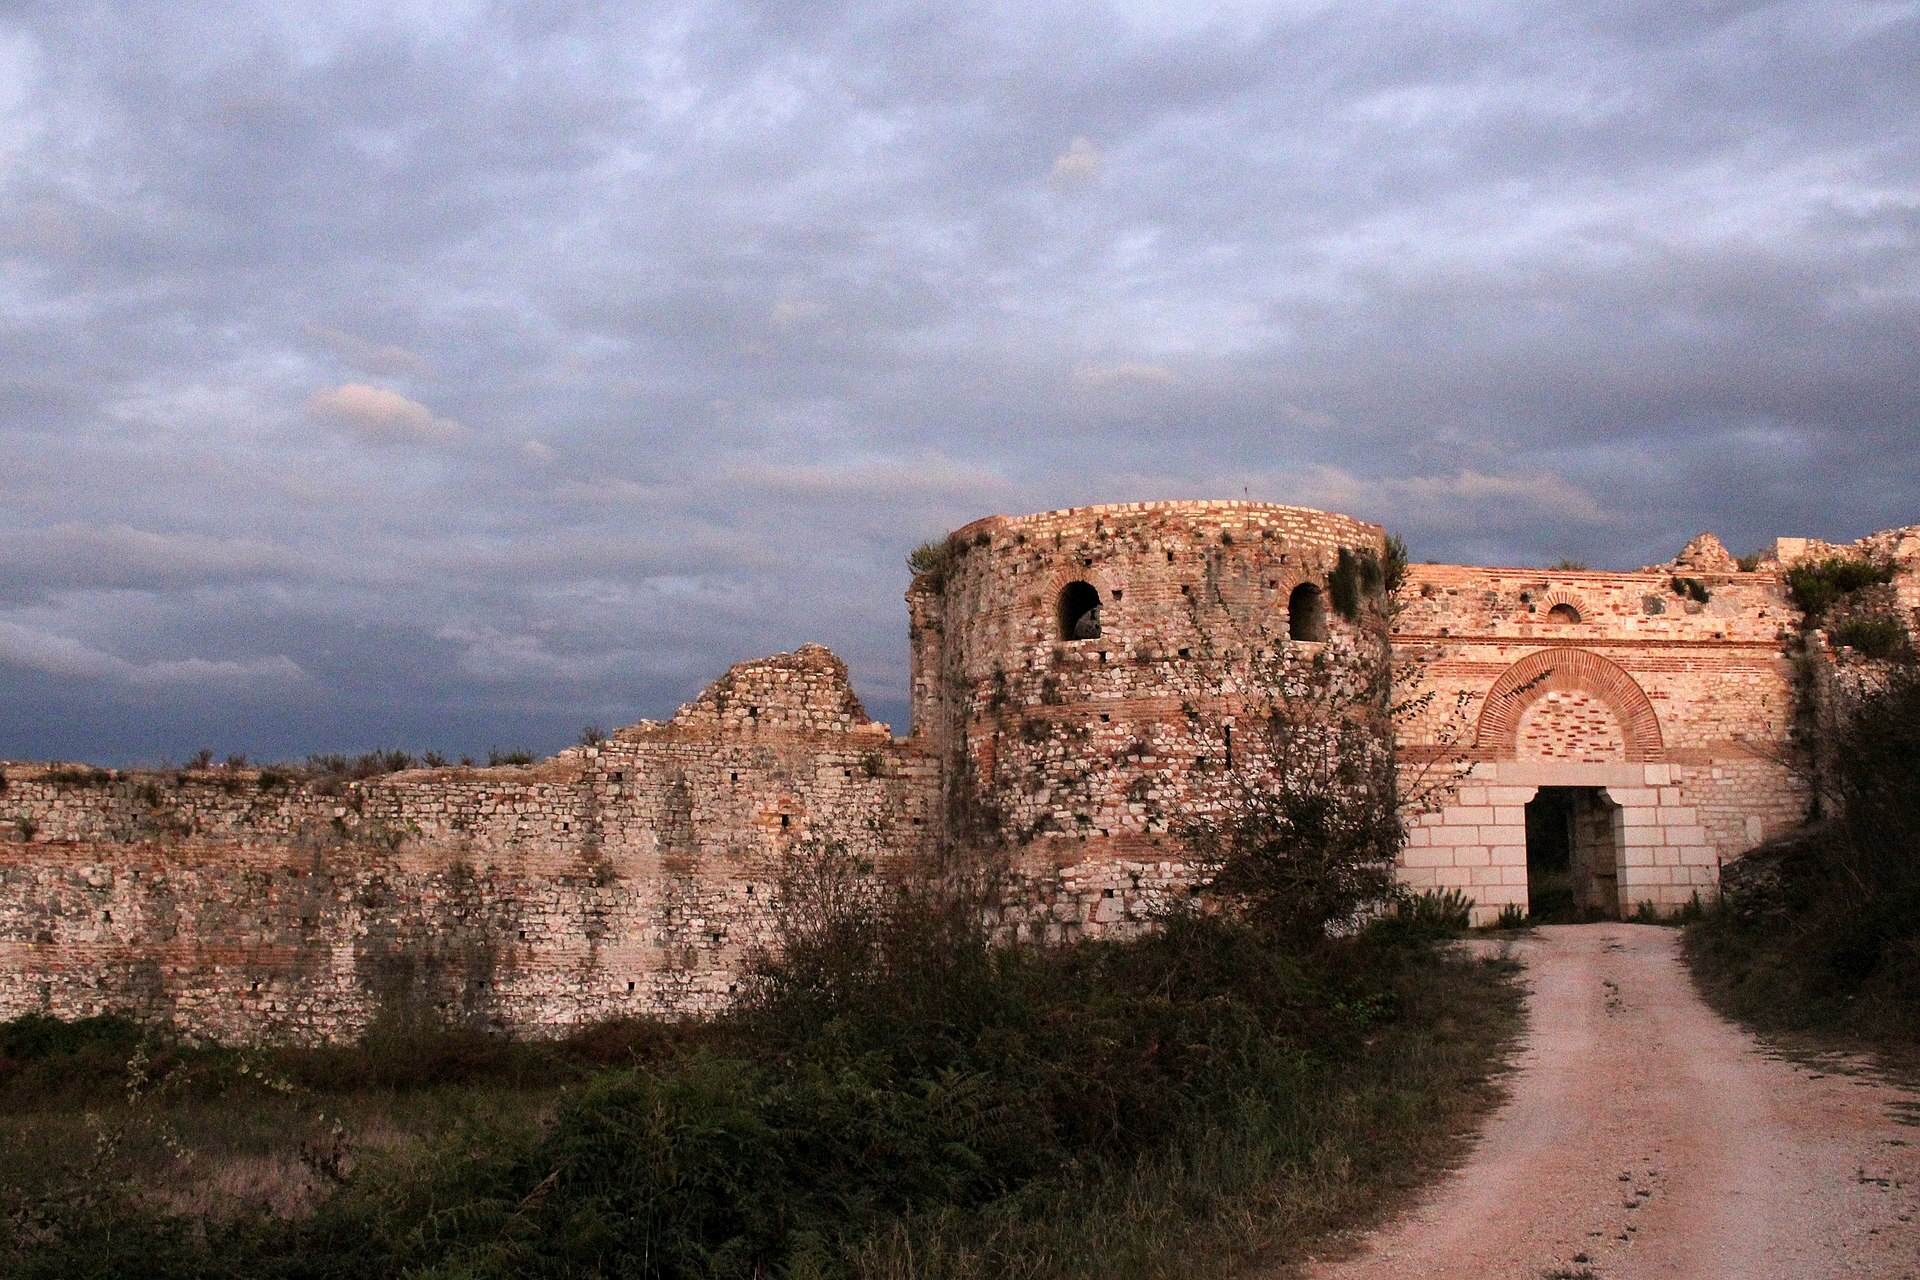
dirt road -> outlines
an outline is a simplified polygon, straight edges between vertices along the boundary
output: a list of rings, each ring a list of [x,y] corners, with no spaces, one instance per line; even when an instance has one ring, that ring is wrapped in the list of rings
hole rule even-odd
[[[1538,1280],[1542,1277],[1720,1277],[1757,1280],[1827,1277],[1920,1278],[1920,1099],[1873,1078],[1774,1058],[1701,1003],[1677,956],[1677,931],[1644,925],[1549,926],[1513,945],[1532,987],[1527,1041],[1510,1094],[1468,1161],[1402,1219],[1359,1241],[1357,1256],[1308,1268],[1314,1280],[1456,1277],[1462,1280]]]

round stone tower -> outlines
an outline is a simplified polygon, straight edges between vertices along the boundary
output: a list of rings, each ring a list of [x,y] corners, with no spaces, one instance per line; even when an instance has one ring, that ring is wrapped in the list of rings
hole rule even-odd
[[[1335,514],[1242,500],[1106,505],[976,521],[953,533],[911,587],[913,734],[941,763],[946,834],[956,847],[1010,847],[1017,867],[1032,874],[1091,864],[1130,866],[1121,886],[1141,884],[1141,867],[1165,867],[1182,856],[1178,827],[1274,768],[1269,731],[1276,706],[1365,688],[1385,670],[1386,638],[1380,591],[1385,539],[1380,527]]]

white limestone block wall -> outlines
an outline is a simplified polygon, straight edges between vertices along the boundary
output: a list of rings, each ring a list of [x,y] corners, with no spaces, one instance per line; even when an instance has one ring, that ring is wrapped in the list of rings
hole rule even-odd
[[[1725,851],[1712,839],[1679,768],[1668,764],[1506,762],[1476,763],[1443,805],[1412,820],[1400,862],[1401,881],[1417,891],[1457,889],[1474,900],[1474,924],[1491,923],[1507,905],[1527,908],[1528,888],[1525,807],[1543,787],[1599,787],[1617,808],[1614,827],[1618,893],[1622,911],[1631,915],[1642,902],[1666,912],[1684,905],[1697,893],[1705,900],[1717,894],[1721,864],[1739,850]]]

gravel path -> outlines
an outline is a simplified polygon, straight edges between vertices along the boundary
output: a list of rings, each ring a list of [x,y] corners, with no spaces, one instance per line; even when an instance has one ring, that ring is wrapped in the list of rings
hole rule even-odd
[[[1355,1257],[1309,1267],[1313,1280],[1371,1280],[1388,1277],[1538,1280],[1542,1277],[1721,1277],[1756,1280],[1832,1277],[1917,1278],[1920,1270],[1920,1098],[1868,1076],[1782,1061],[1703,1005],[1677,956],[1677,930],[1604,923],[1543,928],[1512,946],[1529,971],[1529,1029],[1508,1102],[1495,1114],[1472,1156],[1407,1216],[1360,1240]]]

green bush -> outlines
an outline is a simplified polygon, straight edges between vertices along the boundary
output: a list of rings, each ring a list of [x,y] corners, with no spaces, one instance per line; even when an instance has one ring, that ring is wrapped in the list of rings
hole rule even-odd
[[[1883,660],[1895,659],[1908,652],[1910,643],[1906,628],[1897,617],[1883,612],[1847,618],[1832,627],[1830,634],[1833,645],[1851,648],[1864,657]]]
[[[1675,576],[1670,579],[1669,586],[1674,595],[1703,604],[1710,602],[1711,592],[1704,581],[1695,577]]]
[[[1720,902],[1690,934],[1692,951],[1715,989],[1735,1012],[1769,1026],[1842,1030],[1882,1044],[1920,1046],[1920,799],[1920,671],[1898,666],[1880,690],[1861,699],[1816,751],[1829,763],[1822,806],[1833,816],[1800,835],[1749,855],[1728,868]]]
[[[1444,891],[1430,890],[1418,894],[1406,893],[1397,898],[1389,918],[1393,925],[1414,935],[1437,938],[1456,936],[1465,932],[1470,926],[1474,900],[1455,887]]]
[[[950,538],[924,542],[909,553],[906,560],[909,570],[916,578],[922,575],[931,575],[936,582],[942,579],[961,551],[960,545]]]
[[[1882,562],[1835,556],[1794,565],[1787,570],[1786,579],[1789,593],[1794,602],[1809,619],[1817,619],[1842,598],[1869,586],[1888,583],[1892,580],[1892,566]]]

